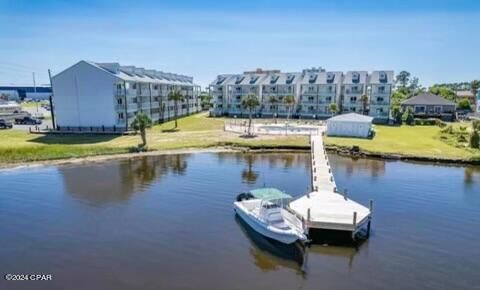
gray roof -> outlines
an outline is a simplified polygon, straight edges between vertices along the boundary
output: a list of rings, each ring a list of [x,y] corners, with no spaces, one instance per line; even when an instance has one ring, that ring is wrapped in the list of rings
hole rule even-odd
[[[403,105],[456,105],[454,102],[447,100],[440,96],[429,93],[422,93],[418,95],[410,98],[406,100],[401,103]]]
[[[336,72],[327,72],[323,71],[321,72],[306,72],[302,80],[302,84],[329,84],[329,83],[336,84],[340,83],[342,79],[342,72],[334,71]],[[315,76],[315,81],[312,83],[310,81],[311,76]],[[333,79],[330,81],[329,77]]]
[[[331,121],[350,122],[372,122],[373,118],[374,117],[359,114],[355,113],[346,113],[348,114],[343,114],[332,117],[327,120],[327,121]]]
[[[393,80],[394,76],[394,71],[388,70],[385,70],[381,71],[374,71],[369,75],[370,77],[370,83],[373,84],[391,84],[395,81]]]
[[[267,77],[263,79],[262,84],[265,85],[292,85],[298,83],[301,79],[301,75],[303,75],[299,72],[296,72],[292,73],[278,73],[268,74],[268,76]],[[291,83],[287,84],[287,80],[289,76],[294,76]],[[274,81],[275,80],[276,81],[272,82],[272,77]]]
[[[144,82],[160,84],[185,85],[189,86],[194,85],[193,81],[193,77],[172,73],[163,72],[150,69],[146,69],[133,66],[129,66],[121,65],[118,63],[100,63],[85,61],[87,63],[111,74],[118,78],[126,81],[139,82]]]
[[[367,81],[367,75],[368,75],[367,71],[348,71],[345,75],[345,77],[343,81],[344,84],[365,84]],[[358,75],[359,77],[358,81],[355,81],[353,76],[355,75]]]

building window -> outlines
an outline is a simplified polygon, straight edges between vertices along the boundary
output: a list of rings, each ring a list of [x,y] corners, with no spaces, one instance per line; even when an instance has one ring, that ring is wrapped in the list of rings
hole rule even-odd
[[[137,89],[137,87],[136,83],[133,83],[132,85],[132,89]]]
[[[154,88],[153,86],[154,90],[158,90],[159,88],[159,86],[158,85],[154,85]]]
[[[352,103],[356,103],[357,99],[357,97],[350,97],[350,102]]]
[[[122,84],[117,84],[117,89],[120,90],[122,89]]]
[[[378,103],[380,103],[384,102],[384,99],[380,97],[378,97],[377,100]]]
[[[351,107],[350,110],[352,112],[356,112],[356,107]]]
[[[378,92],[381,93],[385,93],[385,87],[383,86],[379,86],[378,88]]]
[[[118,119],[124,119],[124,113],[122,112],[120,113],[118,113]]]
[[[122,98],[118,98],[117,100],[117,104],[120,105],[123,103],[123,99]]]

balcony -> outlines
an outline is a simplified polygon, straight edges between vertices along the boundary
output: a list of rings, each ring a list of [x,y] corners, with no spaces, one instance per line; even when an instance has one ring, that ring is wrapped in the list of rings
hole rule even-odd
[[[389,102],[387,101],[374,101],[370,102],[370,105],[383,106],[388,106],[389,104]]]

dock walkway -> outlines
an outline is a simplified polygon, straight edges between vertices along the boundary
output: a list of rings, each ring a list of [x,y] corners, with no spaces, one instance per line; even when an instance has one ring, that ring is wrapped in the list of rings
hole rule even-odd
[[[348,198],[348,196],[339,192],[329,163],[328,158],[323,142],[322,135],[310,135],[312,174],[312,192],[301,197],[291,202],[289,207],[299,216],[305,221],[307,229],[320,229],[346,231],[351,232],[354,240],[358,231],[362,229],[364,225],[367,225],[367,234],[370,228],[372,202],[370,202],[370,209]]]

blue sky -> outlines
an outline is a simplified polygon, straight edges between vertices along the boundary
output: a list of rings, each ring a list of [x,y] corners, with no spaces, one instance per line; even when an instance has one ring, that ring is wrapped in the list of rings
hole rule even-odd
[[[230,1],[194,0],[158,1],[137,0],[133,1],[86,1],[48,1],[0,0],[0,83],[31,83],[31,72],[35,71],[39,84],[48,82],[47,69],[51,69],[54,74],[82,59],[103,62],[115,61],[120,63],[192,75],[199,84],[206,85],[220,73],[235,73],[259,67],[287,71],[299,71],[305,67],[321,66],[329,70],[365,70],[382,69],[407,70],[419,77],[422,84],[427,86],[439,82],[469,81],[480,77],[480,1],[443,0],[429,1],[411,0],[395,1],[348,0],[340,1],[286,1],[246,0]]]

